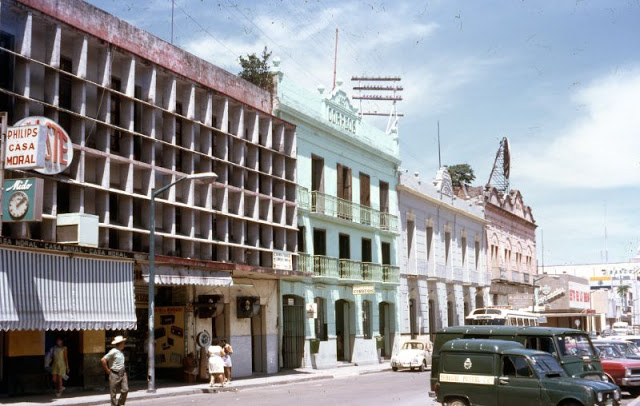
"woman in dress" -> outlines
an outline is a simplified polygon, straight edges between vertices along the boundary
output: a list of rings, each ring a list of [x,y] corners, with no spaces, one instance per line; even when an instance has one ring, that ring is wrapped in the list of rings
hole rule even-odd
[[[51,348],[52,363],[51,367],[52,379],[55,386],[56,384],[56,396],[60,397],[62,392],[65,388],[63,386],[63,377],[66,377],[69,372],[69,366],[67,354],[67,347],[64,346],[62,338],[57,338],[55,346]]]
[[[214,338],[211,344],[208,349],[208,354],[209,358],[208,367],[211,378],[210,379],[210,387],[213,387],[215,383],[219,381],[223,387],[224,385],[224,363],[223,358],[225,354],[224,350],[219,344],[218,339]]]
[[[221,345],[225,354],[223,358],[224,364],[224,377],[227,383],[231,383],[231,372],[232,364],[231,355],[233,354],[233,350],[231,346],[227,343],[225,339],[221,339]]]

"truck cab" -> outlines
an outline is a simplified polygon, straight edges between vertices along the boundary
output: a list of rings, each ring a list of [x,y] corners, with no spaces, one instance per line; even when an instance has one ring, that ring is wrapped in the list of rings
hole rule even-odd
[[[493,339],[519,342],[525,348],[549,353],[557,360],[567,374],[572,377],[596,380],[609,380],[604,373],[598,356],[587,333],[577,329],[542,327],[488,326],[457,326],[448,327],[437,332],[435,337],[432,358],[432,368],[431,385],[432,391],[437,379],[437,374],[440,348],[450,340],[463,339]]]
[[[438,380],[430,395],[446,406],[455,406],[484,405],[488,406],[509,405],[529,406],[548,405],[616,406],[620,404],[620,390],[615,384],[598,380],[589,380],[569,377],[556,359],[547,352],[525,349],[523,345],[513,341],[478,339],[460,339],[448,341],[440,349],[440,360],[437,371]]]

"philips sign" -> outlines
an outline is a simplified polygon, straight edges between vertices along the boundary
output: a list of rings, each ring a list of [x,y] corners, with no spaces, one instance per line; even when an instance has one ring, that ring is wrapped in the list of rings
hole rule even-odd
[[[59,124],[48,118],[40,116],[34,116],[25,118],[16,122],[14,126],[7,131],[7,147],[5,165],[6,169],[33,169],[43,174],[51,175],[60,173],[69,167],[73,159],[73,144],[68,134]],[[14,135],[14,152],[11,148],[9,134],[12,130]],[[29,144],[30,139],[34,145]]]

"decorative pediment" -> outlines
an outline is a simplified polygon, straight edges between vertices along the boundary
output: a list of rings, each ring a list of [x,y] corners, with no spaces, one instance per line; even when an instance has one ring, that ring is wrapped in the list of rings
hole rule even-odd
[[[357,133],[361,118],[358,114],[358,109],[354,107],[345,91],[338,87],[331,93],[329,97],[324,100],[326,108],[325,109],[328,121],[343,130],[345,130],[354,134]]]
[[[448,197],[453,197],[454,192],[453,189],[451,177],[447,168],[448,167],[443,167],[438,170],[434,183],[437,191],[443,195],[450,196]]]

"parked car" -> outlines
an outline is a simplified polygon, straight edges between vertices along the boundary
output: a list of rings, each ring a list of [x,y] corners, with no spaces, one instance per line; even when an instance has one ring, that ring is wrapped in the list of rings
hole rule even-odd
[[[599,345],[610,345],[616,348],[623,358],[636,359],[640,359],[640,353],[636,345],[631,342],[623,340],[599,339],[592,342],[597,349]]]
[[[457,326],[444,328],[436,333],[432,356],[431,391],[437,381],[439,354],[440,349],[447,341],[464,338],[509,340],[519,342],[527,348],[546,352],[553,355],[560,363],[567,374],[572,377],[599,380],[607,380],[608,378],[604,373],[598,357],[586,332],[580,330],[564,328],[540,327],[486,326]]]
[[[614,345],[610,344],[595,342],[595,347],[599,353],[600,361],[605,373],[609,378],[610,381],[615,383],[624,391],[629,392],[632,396],[636,397],[640,395],[640,360],[637,360],[624,358]]]
[[[619,388],[613,383],[600,380],[589,380],[569,377],[555,358],[546,352],[525,349],[523,345],[513,341],[482,339],[457,339],[446,342],[440,349],[437,374],[439,378],[429,396],[448,406],[458,406],[481,405],[490,406],[507,405],[530,406],[549,405],[620,406],[621,393]]]
[[[623,335],[619,336],[612,336],[607,338],[613,340],[617,340],[628,341],[633,343],[637,346],[640,346],[640,335]]]
[[[432,350],[432,344],[428,341],[411,340],[404,343],[399,352],[391,358],[391,366],[393,371],[403,368],[410,368],[412,371],[416,369],[423,371],[431,368]]]

